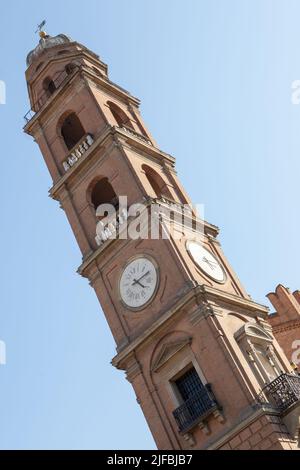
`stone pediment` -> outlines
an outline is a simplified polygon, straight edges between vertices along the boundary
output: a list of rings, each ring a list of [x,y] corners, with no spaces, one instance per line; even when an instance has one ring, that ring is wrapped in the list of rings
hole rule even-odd
[[[191,344],[192,338],[188,337],[181,340],[168,343],[164,344],[161,349],[156,359],[153,364],[151,369],[153,372],[157,372],[162,366],[166,364],[166,362],[170,359],[188,344]]]
[[[248,323],[239,329],[234,336],[237,341],[241,340],[242,338],[246,336],[266,341],[267,342],[272,342],[273,338],[264,328],[259,325],[252,323]]]

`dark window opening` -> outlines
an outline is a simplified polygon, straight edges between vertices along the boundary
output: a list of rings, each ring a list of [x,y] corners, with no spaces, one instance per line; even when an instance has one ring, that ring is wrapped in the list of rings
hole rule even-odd
[[[162,197],[166,197],[168,199],[173,200],[173,198],[166,184],[160,175],[157,173],[151,168],[146,165],[143,165],[142,168],[145,172],[147,178],[154,192],[158,198]]]
[[[120,108],[114,103],[110,102],[108,102],[109,107],[111,112],[119,127],[126,127],[131,129],[134,130],[129,118],[124,111]]]
[[[161,190],[159,185],[155,178],[150,174],[146,174],[148,180],[157,197],[160,197],[161,195]]]
[[[192,368],[179,378],[175,382],[178,391],[181,397],[184,402],[195,395],[198,392],[204,388],[204,386],[195,368]]]
[[[65,119],[61,128],[61,133],[68,150],[70,150],[83,138],[86,133],[79,119],[75,113],[72,113]]]
[[[95,211],[97,211],[98,207],[103,204],[112,204],[117,212],[119,208],[119,201],[117,196],[112,186],[109,182],[107,178],[103,178],[95,184],[91,194],[91,201],[94,207]],[[104,214],[103,217],[106,215],[108,214]]]
[[[43,85],[44,89],[48,94],[49,96],[53,94],[56,90],[56,88],[55,84],[53,80],[49,78],[46,78],[44,81]]]

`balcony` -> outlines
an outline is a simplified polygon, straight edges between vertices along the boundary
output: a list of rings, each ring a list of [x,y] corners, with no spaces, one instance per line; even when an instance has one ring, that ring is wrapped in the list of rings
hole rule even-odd
[[[119,129],[136,138],[148,144],[148,145],[152,145],[152,142],[148,138],[132,129],[125,126],[123,126],[119,128]]]
[[[94,142],[94,138],[90,134],[86,134],[82,139],[74,148],[71,152],[67,159],[63,161],[63,165],[65,172],[68,172],[75,164],[84,154],[91,147]]]
[[[97,224],[96,231],[96,235],[95,239],[98,246],[102,246],[106,241],[113,239],[117,239],[120,231],[128,219],[128,212],[127,208],[123,208],[119,210],[116,210],[116,214],[112,216],[110,220],[109,220],[104,224],[101,220]]]
[[[300,377],[295,375],[289,374],[284,373],[279,376],[270,383],[265,386],[262,390],[259,396],[259,402],[262,404],[268,404],[278,409],[282,413],[286,412],[289,408],[298,403],[300,403]]]
[[[220,409],[209,384],[205,384],[207,385],[203,386],[174,411],[173,414],[178,426],[180,433],[186,433],[199,423],[207,418],[211,414]]]

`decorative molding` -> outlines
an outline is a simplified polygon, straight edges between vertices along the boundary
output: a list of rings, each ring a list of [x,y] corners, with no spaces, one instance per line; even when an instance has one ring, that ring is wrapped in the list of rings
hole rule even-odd
[[[137,376],[142,372],[142,368],[140,364],[134,357],[131,358],[131,363],[128,364],[126,370],[126,377],[129,382],[132,383],[136,376]]]
[[[272,330],[274,334],[289,331],[300,328],[300,321],[292,321],[294,322],[286,323],[288,322],[278,325],[279,326],[274,326],[273,325]]]
[[[220,424],[224,424],[225,422],[225,418],[222,412],[218,409],[213,412],[213,415],[217,420]]]
[[[194,326],[199,325],[200,321],[210,316],[223,316],[223,312],[222,309],[215,307],[215,306],[208,303],[204,303],[196,310],[190,315],[190,323]]]
[[[274,339],[262,326],[255,324],[249,322],[244,325],[236,332],[234,336],[237,341],[240,342],[244,337],[250,338],[259,339],[269,343],[272,343]]]
[[[183,340],[169,343],[167,343],[162,347],[160,352],[157,358],[151,368],[151,371],[156,372],[170,359],[181,350],[186,346],[191,344],[193,338],[189,337]]]
[[[187,433],[183,435],[184,440],[191,446],[189,447],[194,447],[196,443],[194,438],[192,434],[191,433]]]
[[[205,421],[201,421],[198,425],[198,426],[202,432],[206,435],[212,434],[211,433],[211,431],[208,425]]]

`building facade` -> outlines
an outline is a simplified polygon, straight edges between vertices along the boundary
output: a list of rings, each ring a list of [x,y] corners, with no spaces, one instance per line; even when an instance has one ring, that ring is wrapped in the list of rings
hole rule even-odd
[[[299,368],[300,362],[300,291],[298,290],[292,293],[290,290],[282,285],[278,285],[274,293],[269,293],[267,296],[276,311],[269,316],[269,321],[272,326],[273,333],[281,347],[285,353],[289,361],[295,365],[295,368]]]
[[[82,254],[79,273],[89,280],[96,293],[116,342],[116,355],[112,360],[113,365],[126,373],[159,449],[299,449],[300,381],[272,333],[267,308],[251,300],[225,256],[218,240],[218,228],[198,217],[176,173],[174,158],[157,147],[140,114],[139,100],[109,79],[107,67],[95,53],[63,34],[53,37],[41,32],[39,45],[28,55],[26,75],[31,109],[26,116],[25,132],[33,137],[40,148],[53,181],[50,194],[60,205],[65,212]],[[151,215],[159,235],[155,237],[147,221]],[[139,205],[140,212],[130,211],[134,205]],[[183,208],[186,224],[180,224]]]

